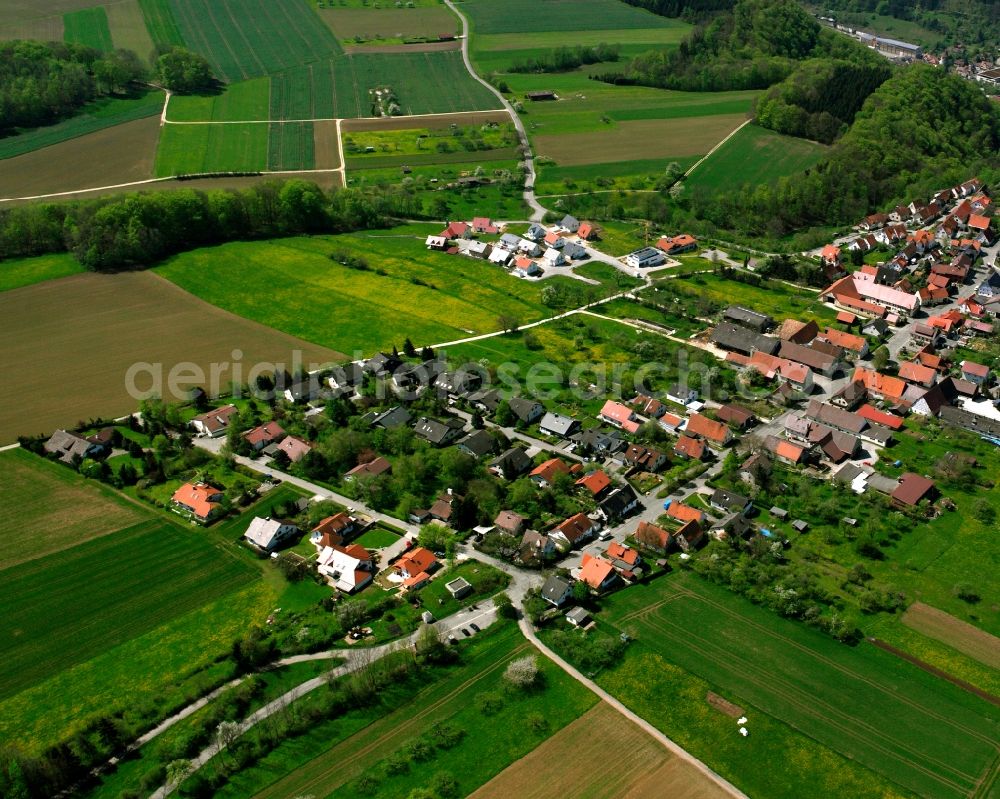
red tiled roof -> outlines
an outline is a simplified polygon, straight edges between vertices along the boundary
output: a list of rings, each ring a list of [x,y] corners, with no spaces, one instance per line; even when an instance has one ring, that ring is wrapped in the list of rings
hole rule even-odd
[[[283,428],[276,422],[270,421],[244,434],[244,438],[252,445],[267,442],[271,442],[285,434]]]
[[[904,362],[899,365],[898,376],[903,379],[912,382],[925,385],[931,385],[935,380],[937,374],[935,370],[912,361]]]
[[[689,417],[686,429],[687,434],[691,436],[699,436],[721,444],[726,442],[730,435],[728,428],[724,423],[712,420],[698,412]]]
[[[903,425],[904,419],[897,415],[881,411],[868,404],[864,404],[855,413],[870,422],[884,426],[894,430],[900,429]]]
[[[598,589],[608,578],[614,571],[613,565],[607,560],[584,553],[582,561],[582,565],[579,575],[579,579],[593,588]]]
[[[401,573],[408,573],[411,577],[417,575],[418,573],[425,572],[437,562],[435,557],[431,551],[423,547],[416,547],[406,552],[394,565],[394,568]]]
[[[674,447],[674,452],[680,455],[683,455],[694,460],[701,460],[704,456],[705,450],[705,446],[704,442],[686,435],[681,435]]]
[[[668,516],[681,522],[696,521],[700,523],[704,518],[703,511],[678,501],[673,501],[665,511]]]
[[[899,378],[882,374],[876,371],[861,367],[857,367],[852,378],[854,382],[862,382],[868,390],[892,399],[901,399],[906,389],[906,382]]]
[[[581,478],[576,481],[576,485],[585,487],[591,494],[595,496],[599,494],[611,484],[610,477],[602,470],[596,470]]]
[[[635,566],[639,560],[639,556],[638,552],[630,547],[626,546],[612,540],[605,553],[610,559],[623,561],[630,566]]]
[[[891,494],[892,499],[907,505],[915,506],[930,492],[936,488],[933,481],[914,473],[905,473],[899,479],[899,485]]]
[[[559,458],[551,458],[533,469],[530,473],[530,477],[539,477],[547,483],[551,483],[555,478],[557,474],[568,474],[570,470],[568,465]]]
[[[199,518],[206,519],[210,516],[212,512],[221,507],[218,501],[211,501],[210,497],[221,494],[222,490],[204,482],[186,483],[178,488],[172,496],[172,501],[187,507]]]

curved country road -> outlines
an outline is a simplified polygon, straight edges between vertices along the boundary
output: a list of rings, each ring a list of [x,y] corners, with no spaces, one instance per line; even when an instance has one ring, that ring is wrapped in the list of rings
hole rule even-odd
[[[527,171],[523,198],[533,211],[529,221],[541,221],[547,211],[536,199],[534,188],[536,177],[531,146],[523,124],[513,107],[503,95],[490,83],[478,75],[471,62],[469,54],[469,25],[466,16],[453,4],[452,0],[444,0],[445,5],[458,16],[462,24],[462,45],[461,50],[464,63],[470,75],[498,98],[511,117],[520,138],[524,154],[524,161]]]

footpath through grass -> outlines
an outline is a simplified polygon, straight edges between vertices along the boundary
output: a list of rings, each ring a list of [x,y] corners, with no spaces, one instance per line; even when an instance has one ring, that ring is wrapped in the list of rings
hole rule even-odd
[[[683,573],[619,593],[608,600],[604,618],[636,639],[622,665],[601,675],[601,684],[753,796],[800,796],[806,784],[824,795],[874,795],[888,788],[887,780],[922,796],[959,797],[971,794],[980,778],[994,765],[999,709],[865,642],[851,649],[806,626],[779,617],[697,577]],[[729,734],[721,734],[718,713],[703,702],[708,685],[746,709],[752,736],[745,740],[738,737],[732,720],[724,719]],[[781,762],[795,761],[796,769],[763,766],[780,754]],[[681,690],[684,701],[666,699]],[[651,690],[650,679],[663,690]]]

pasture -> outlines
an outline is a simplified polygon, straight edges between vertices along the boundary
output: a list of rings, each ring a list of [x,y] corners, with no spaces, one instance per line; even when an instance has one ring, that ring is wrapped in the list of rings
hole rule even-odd
[[[1000,714],[997,708],[877,648],[864,644],[851,649],[801,624],[781,618],[693,575],[679,574],[667,581],[634,588],[613,596],[606,604],[608,621],[638,640],[641,651],[664,659],[718,687],[726,697],[747,708],[752,738],[758,734],[757,724],[762,714],[792,726],[829,749],[922,796],[963,797],[973,792],[984,778],[989,781],[997,765],[996,727]],[[615,672],[607,672],[601,682],[631,705],[627,681],[614,681]],[[783,749],[783,756],[801,760]]]
[[[313,122],[276,122],[269,125],[268,169],[278,171],[291,170],[315,169],[314,138]]]
[[[532,0],[506,0],[502,3],[485,0],[466,0],[460,7],[477,34],[519,34],[528,26],[532,31],[571,33],[594,30],[595,26],[610,30],[642,30],[652,28],[676,28],[678,22],[614,0],[547,0],[543,4]]]
[[[688,157],[628,160],[601,164],[577,165],[564,167],[548,164],[539,167],[535,191],[541,196],[601,190],[607,191],[624,190],[654,190],[657,180],[663,176],[666,166],[675,161],[683,168],[687,168],[697,161],[700,156],[694,155]]]
[[[407,38],[428,37],[437,38],[440,34],[456,33],[458,29],[458,18],[442,4],[413,8],[388,6],[383,8],[367,7],[338,7],[333,5],[318,9],[319,16],[329,27],[342,44],[369,42],[402,41]]]
[[[340,53],[341,49],[332,33],[317,21],[315,14],[306,2],[297,0],[170,0],[170,7],[178,28],[187,46],[205,56],[211,63],[216,75],[228,83],[274,73],[301,64],[331,57]]]
[[[420,225],[373,232],[253,242],[239,242],[184,253],[167,260],[156,272],[212,304],[282,331],[346,353],[366,353],[400,344],[407,335],[420,346],[495,330],[499,313],[512,313],[525,323],[550,314],[540,301],[541,287],[571,280],[564,277],[543,283],[520,280],[484,262],[427,250],[422,241],[439,227]],[[367,269],[351,269],[330,259],[330,253],[346,253],[367,261]],[[586,287],[600,296],[604,287]]]
[[[129,98],[101,98],[86,105],[75,116],[52,125],[21,132],[16,135],[0,139],[0,159],[8,159],[46,147],[82,137],[120,124],[158,115],[163,105],[164,95],[160,90],[150,90]],[[58,169],[57,176],[64,180],[66,176],[66,170],[53,163],[49,171]],[[71,157],[70,162],[75,164],[77,168],[83,167],[80,157]],[[113,164],[103,164],[105,170],[112,169]],[[89,143],[80,143],[84,147],[90,147]],[[5,171],[10,168],[10,164],[5,164]]]
[[[248,370],[256,362],[293,363],[293,354],[299,351],[304,362],[321,364],[342,359],[341,355],[214,308],[148,271],[114,275],[82,274],[0,293],[0,312],[6,323],[5,350],[7,367],[21,376],[17,381],[4,381],[0,389],[0,441],[11,442],[20,434],[38,434],[91,417],[121,415],[135,410],[136,400],[126,388],[125,373],[135,363],[163,364],[162,396],[178,400],[166,383],[166,374],[177,363],[192,362],[208,373],[212,363],[221,365],[221,388],[227,388],[235,367]],[[139,378],[140,390],[148,390],[150,380]],[[44,371],[36,367],[42,361],[48,365]]]
[[[104,5],[114,47],[132,50],[141,59],[151,63],[154,49],[154,43],[149,33],[143,13],[138,0],[120,0]]]
[[[730,794],[687,763],[674,756],[656,740],[605,702],[600,702],[470,795],[468,799],[547,799],[560,793],[569,785],[573,786],[573,795],[609,799],[651,796],[687,797],[691,799],[723,799]],[[607,770],[588,767],[607,758],[608,752],[615,752],[613,779]]]
[[[152,177],[157,136],[160,130],[158,119],[154,116],[147,117],[102,128],[85,136],[70,139],[2,161],[0,172],[0,198],[27,197],[143,180]],[[66,169],[66,163],[74,164],[74,169]]]
[[[552,159],[557,165],[564,166],[612,162],[616,160],[628,161],[640,157],[668,158],[693,156],[705,153],[746,120],[743,114],[722,114],[709,116],[674,119],[647,119],[622,122],[603,131],[555,135],[535,135],[534,140],[538,155]]]
[[[467,795],[591,708],[597,699],[546,659],[538,657],[544,688],[526,693],[503,690],[502,671],[510,660],[536,653],[513,624],[501,622],[463,644],[457,664],[439,667],[383,689],[373,706],[350,712],[338,719],[319,723],[307,734],[287,741],[240,774],[216,795],[222,799],[253,796],[257,799],[274,799],[304,795],[344,797],[359,796],[359,778],[368,773],[380,776],[365,787],[365,794],[377,799],[405,796],[417,786],[429,786],[435,773],[446,772],[457,782],[457,796]],[[437,748],[412,771],[391,773],[384,761],[416,738],[424,736],[440,721],[464,732],[451,748]],[[487,716],[477,708],[477,696],[500,694],[501,706]],[[540,717],[531,727],[524,722]]]
[[[730,191],[742,184],[756,185],[773,182],[782,177],[800,173],[813,166],[826,155],[827,147],[807,140],[781,135],[751,124],[743,128],[699,166],[686,181],[687,190],[692,191],[700,187],[713,191]]]
[[[64,15],[64,41],[88,46],[103,51],[109,51],[113,49],[111,34],[105,9],[101,6],[70,12]]]
[[[262,77],[227,85],[223,91],[216,95],[175,95],[171,97],[167,110],[167,119],[171,122],[198,121],[226,122],[239,121],[260,121],[269,119],[269,95],[272,89],[270,78]]]
[[[343,132],[343,143],[345,154],[356,158],[360,161],[390,154],[403,156],[457,153],[473,158],[477,152],[515,147],[518,140],[512,123],[497,125],[470,125],[459,122],[456,127],[444,123],[434,128],[415,126],[409,129],[377,130],[351,130]]]
[[[0,589],[5,597],[6,623],[0,633],[0,649],[4,654],[0,675],[0,698],[7,697],[138,636],[170,620],[221,597],[257,578],[258,570],[210,543],[202,530],[188,531],[169,521],[148,519],[61,551],[58,558],[40,558],[0,572]]]
[[[50,555],[78,545],[149,518],[149,511],[124,499],[115,492],[98,482],[87,480],[63,465],[50,462],[25,450],[15,449],[0,453],[0,483],[4,485],[5,505],[8,511],[0,522],[0,538],[4,545],[0,563],[0,572],[23,562]]]
[[[949,614],[920,602],[914,602],[900,618],[903,624],[923,634],[948,645],[984,664],[994,669],[1000,669],[1000,639]]]
[[[184,46],[185,42],[171,8],[170,0],[138,0],[147,30],[150,37],[156,47],[166,49],[173,46]]]
[[[155,174],[160,177],[211,172],[241,172],[262,171],[267,169],[269,144],[268,140],[269,124],[246,123],[221,125],[167,125],[162,128],[159,146],[156,151]]]
[[[0,292],[22,287],[45,281],[78,274],[86,270],[68,252],[30,258],[0,260]]]

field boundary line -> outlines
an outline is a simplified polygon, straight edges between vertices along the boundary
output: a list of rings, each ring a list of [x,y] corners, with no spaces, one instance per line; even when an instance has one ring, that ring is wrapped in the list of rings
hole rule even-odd
[[[406,115],[398,116],[332,117],[291,118],[236,120],[171,120],[164,117],[163,123],[173,125],[226,125],[325,122],[335,122],[339,120],[350,121],[354,120],[369,122],[373,121],[402,120],[411,120],[418,121],[423,118],[447,116],[455,116],[461,114],[477,115],[502,112],[506,110],[502,108],[494,109],[453,111]]]
[[[640,727],[679,759],[692,766],[730,795],[739,799],[750,798],[735,786],[667,736],[661,731],[629,708],[563,659],[541,641],[523,614],[518,623],[526,638],[548,658],[565,672],[594,693],[618,712]]]
[[[786,679],[772,676],[771,683],[784,699],[798,708],[805,716],[826,722],[842,734],[907,766],[938,782],[964,793],[966,789],[948,775],[974,783],[976,778],[943,761],[918,752],[912,746],[885,735],[875,726],[859,718],[851,716],[834,705],[820,699]],[[651,628],[669,636],[671,630],[686,637],[688,647],[712,663],[722,656],[728,656],[731,660],[742,663],[746,671],[743,679],[765,689],[769,684],[762,678],[750,676],[753,672],[753,664],[745,658],[725,650],[705,637],[696,635],[670,620],[658,616],[644,621]],[[817,740],[816,736],[791,721],[781,718],[782,722]],[[944,773],[933,771],[921,761],[921,757],[937,765]],[[850,756],[821,741],[823,746],[847,758],[857,760],[855,756]],[[712,649],[723,654],[713,657]],[[772,713],[767,713],[775,718],[780,718]],[[862,763],[867,769],[872,767]]]
[[[687,178],[706,160],[741,130],[753,121],[752,117],[741,124],[713,147],[700,159],[687,170],[683,173],[682,178]]]

